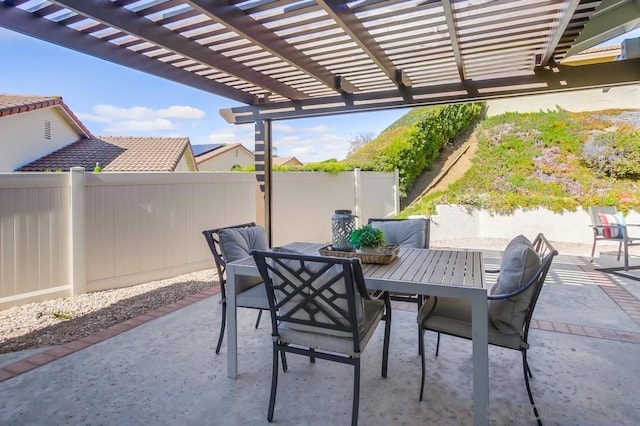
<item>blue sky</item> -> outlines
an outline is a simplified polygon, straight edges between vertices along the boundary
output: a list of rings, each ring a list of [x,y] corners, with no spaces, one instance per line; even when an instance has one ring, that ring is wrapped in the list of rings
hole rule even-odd
[[[94,135],[151,136],[187,136],[195,144],[240,142],[250,149],[254,149],[254,125],[230,125],[218,114],[220,109],[242,105],[236,102],[87,55],[11,31],[0,28],[0,56],[3,60],[5,75],[0,84],[0,93],[62,96],[63,100]],[[274,145],[279,156],[294,155],[303,162],[320,161],[330,158],[344,159],[349,147],[348,138],[368,131],[377,134],[405,113],[408,109],[397,109],[391,111],[274,122]]]
[[[94,135],[149,136],[188,136],[193,144],[240,142],[253,151],[253,125],[230,125],[217,113],[221,109],[241,105],[227,99],[102,60],[11,31],[0,28],[0,56],[3,60],[5,73],[0,84],[0,93],[61,96],[64,101]],[[377,134],[409,110],[396,109],[387,111],[274,122],[274,146],[279,156],[294,155],[303,162],[320,161],[330,158],[344,159],[349,147],[349,139],[359,134],[371,132]],[[640,36],[640,29],[623,37],[616,38],[604,44],[620,43],[622,39]]]

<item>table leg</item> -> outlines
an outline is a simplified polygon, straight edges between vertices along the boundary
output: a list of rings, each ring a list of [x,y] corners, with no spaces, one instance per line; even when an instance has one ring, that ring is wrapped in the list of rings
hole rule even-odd
[[[472,301],[472,334],[473,356],[473,411],[474,425],[478,426],[483,425],[488,425],[489,385],[488,342],[488,312],[486,294],[479,293]]]
[[[226,272],[227,277],[226,286],[227,312],[226,310],[227,319],[226,323],[227,343],[227,363],[228,377],[231,378],[236,379],[238,374],[237,367],[237,311],[236,302],[235,279],[235,269],[232,265],[228,265]]]

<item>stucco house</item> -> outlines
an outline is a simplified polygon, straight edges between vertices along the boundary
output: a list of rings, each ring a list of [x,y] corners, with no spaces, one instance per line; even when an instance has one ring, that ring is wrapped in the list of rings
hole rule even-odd
[[[0,142],[2,146],[2,154],[0,158],[0,172],[12,172],[22,166],[34,160],[75,142],[81,140],[87,140],[93,138],[91,132],[84,126],[63,101],[61,97],[53,96],[31,96],[4,94],[0,94]]]
[[[3,154],[0,158],[0,172],[29,171],[68,171],[70,167],[81,166],[90,172],[98,162],[104,171],[198,171],[189,139],[185,137],[137,137],[115,136],[94,136],[74,114],[59,96],[44,96],[0,94],[0,142]]]
[[[199,171],[228,171],[238,167],[250,166],[254,164],[254,154],[240,143],[234,143],[230,144],[221,144],[199,145],[194,145],[193,148],[195,155],[195,160]]]

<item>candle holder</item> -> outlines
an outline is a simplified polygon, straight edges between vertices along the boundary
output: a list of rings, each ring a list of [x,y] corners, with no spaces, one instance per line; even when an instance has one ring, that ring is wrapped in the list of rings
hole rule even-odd
[[[336,210],[332,218],[332,247],[334,250],[345,251],[354,251],[349,241],[349,237],[355,226],[355,220],[356,216],[352,214],[351,210]]]

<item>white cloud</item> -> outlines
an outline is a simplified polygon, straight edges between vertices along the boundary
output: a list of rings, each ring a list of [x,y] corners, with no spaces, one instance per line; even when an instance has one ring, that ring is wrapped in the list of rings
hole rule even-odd
[[[193,107],[187,106],[176,105],[161,109],[156,109],[140,106],[125,108],[107,104],[98,104],[93,106],[92,113],[80,113],[76,115],[83,121],[90,121],[110,124],[102,130],[102,132],[114,134],[139,133],[160,133],[175,129],[180,126],[176,120],[200,120],[205,117],[204,111]]]
[[[159,115],[150,108],[137,106],[130,108],[122,108],[111,105],[99,104],[94,106],[93,110],[96,115],[103,117],[112,121],[128,119],[126,120],[145,120],[152,119]]]
[[[89,121],[103,123],[108,123],[113,121],[114,120],[110,117],[103,116],[95,114],[79,113],[75,115],[82,121]]]
[[[318,125],[316,126],[304,129],[305,130],[312,133],[323,133],[328,132],[332,130],[330,127],[323,125]]]
[[[296,130],[293,126],[285,124],[281,122],[275,122],[277,123],[273,123],[272,130],[274,131],[286,133],[290,133],[295,131]]]
[[[333,133],[331,127],[322,125],[299,128],[280,123],[274,123],[274,132],[279,131],[279,135],[274,135],[274,153],[280,156],[296,156],[301,162],[312,162],[323,161],[331,158],[344,159],[349,148],[349,143],[346,136]],[[241,143],[250,150],[254,150],[255,143],[254,128],[253,123],[243,125],[228,125],[215,130],[208,135],[207,140],[197,141],[191,140],[195,144],[218,143]]]
[[[158,110],[159,117],[168,118],[198,119],[201,119],[205,117],[205,113],[201,110],[193,107],[187,106],[171,106],[167,108]]]
[[[235,140],[236,138],[233,132],[229,132],[225,130],[222,131],[214,132],[210,134],[209,133],[208,140],[215,143],[232,143],[231,141]]]
[[[342,159],[345,157],[349,147],[349,143],[344,136],[327,134],[315,135],[313,137],[301,136],[294,136],[282,137],[277,139],[275,145],[280,156],[296,156],[301,162],[312,162],[323,161],[331,158]]]
[[[208,135],[207,140],[202,143],[240,143],[249,149],[253,151],[255,143],[254,130],[254,126],[250,123],[245,125],[232,125],[216,130]]]
[[[106,128],[105,131],[114,133],[129,132],[157,132],[171,130],[174,128],[170,120],[158,118],[151,120],[122,120],[116,121]]]

